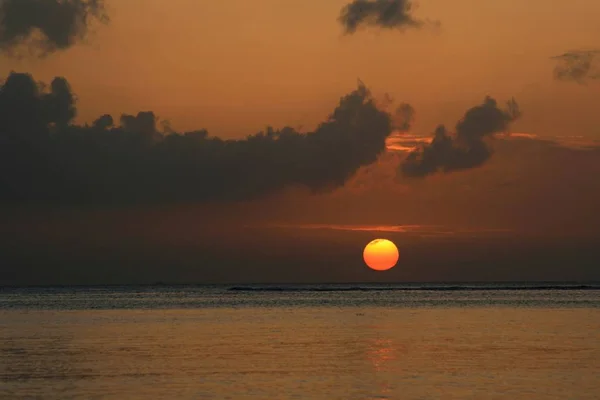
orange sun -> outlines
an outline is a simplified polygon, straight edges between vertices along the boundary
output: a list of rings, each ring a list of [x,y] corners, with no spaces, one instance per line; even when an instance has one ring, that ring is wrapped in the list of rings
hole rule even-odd
[[[399,258],[399,253],[397,247],[392,241],[385,239],[376,239],[368,243],[363,252],[363,258],[368,267],[377,271],[384,271],[393,268],[396,264]]]

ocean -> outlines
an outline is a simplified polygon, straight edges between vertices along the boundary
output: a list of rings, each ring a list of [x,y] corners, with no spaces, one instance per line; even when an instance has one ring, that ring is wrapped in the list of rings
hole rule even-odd
[[[600,286],[544,284],[448,285],[350,285],[113,286],[109,287],[0,288],[0,399],[11,399],[410,399],[600,399]]]

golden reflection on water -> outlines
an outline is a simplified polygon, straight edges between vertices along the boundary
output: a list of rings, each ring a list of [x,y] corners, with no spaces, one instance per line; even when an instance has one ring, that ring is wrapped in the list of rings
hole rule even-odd
[[[370,345],[366,354],[376,372],[381,372],[386,371],[386,369],[390,367],[390,361],[395,360],[397,356],[397,350],[394,346],[393,341],[389,339],[375,339]],[[378,391],[380,395],[376,397],[371,397],[372,400],[389,400],[391,392],[390,385],[384,381],[378,381]]]
[[[41,397],[47,399],[82,398],[154,398],[369,399],[461,399],[465,398],[482,399],[598,399],[600,395],[600,309],[514,309],[510,308],[462,309],[307,308],[249,308],[241,309],[61,311],[0,311],[0,398],[12,399]]]

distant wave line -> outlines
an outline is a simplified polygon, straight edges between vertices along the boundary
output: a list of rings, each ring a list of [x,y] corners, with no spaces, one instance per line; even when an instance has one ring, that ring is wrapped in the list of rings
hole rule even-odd
[[[351,291],[364,292],[393,291],[526,291],[559,290],[600,290],[600,286],[590,285],[546,285],[542,286],[497,286],[491,287],[475,286],[433,286],[429,287],[425,286],[407,287],[363,287],[359,286],[334,288],[332,287],[283,287],[279,286],[269,287],[235,286],[229,288],[228,291],[247,292],[347,292]]]

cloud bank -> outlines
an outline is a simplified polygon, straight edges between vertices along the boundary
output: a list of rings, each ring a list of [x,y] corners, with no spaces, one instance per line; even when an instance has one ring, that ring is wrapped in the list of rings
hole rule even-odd
[[[0,51],[13,55],[21,45],[29,45],[32,50],[40,51],[42,55],[69,48],[79,41],[85,38],[88,33],[90,25],[94,20],[104,22],[108,21],[103,0],[0,0]]]
[[[120,116],[120,125],[116,127],[112,115],[102,115],[87,127],[70,124],[77,112],[75,98],[66,79],[59,77],[55,78],[48,89],[41,88],[29,74],[11,73],[0,89],[0,202],[17,204],[42,203],[97,205],[248,200],[291,186],[303,186],[315,191],[324,191],[341,186],[361,167],[373,163],[386,148],[386,139],[392,133],[392,115],[379,109],[367,88],[361,82],[356,90],[343,97],[328,119],[310,133],[300,133],[289,127],[277,130],[271,128],[242,140],[224,140],[209,136],[206,130],[168,134],[157,130],[157,118],[152,111]]]

